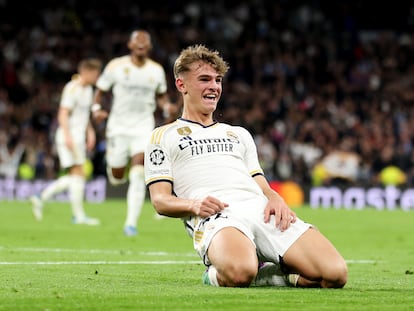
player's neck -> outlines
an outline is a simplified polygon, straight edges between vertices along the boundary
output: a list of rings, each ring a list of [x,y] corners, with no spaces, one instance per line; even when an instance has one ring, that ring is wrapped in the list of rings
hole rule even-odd
[[[204,126],[208,126],[214,123],[213,117],[212,114],[206,114],[198,113],[187,111],[184,110],[182,114],[181,118],[187,120],[204,125]]]
[[[84,86],[88,85],[87,80],[86,82],[85,78],[80,75],[76,78],[82,86]]]
[[[133,64],[139,67],[143,66],[146,63],[147,57],[143,56],[131,56],[131,61],[132,59]]]

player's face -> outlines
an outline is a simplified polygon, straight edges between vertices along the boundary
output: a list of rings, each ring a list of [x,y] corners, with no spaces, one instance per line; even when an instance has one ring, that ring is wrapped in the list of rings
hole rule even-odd
[[[190,66],[191,70],[183,75],[181,92],[182,91],[188,99],[193,108],[204,114],[209,114],[215,111],[218,102],[222,92],[222,81],[223,77],[209,64],[202,61],[194,63]]]
[[[89,84],[94,85],[96,82],[100,74],[100,71],[98,70],[86,70],[84,74],[85,80]]]
[[[128,43],[128,47],[133,55],[137,57],[146,57],[148,54],[151,48],[151,42],[149,34],[145,32],[137,31],[132,34]]]

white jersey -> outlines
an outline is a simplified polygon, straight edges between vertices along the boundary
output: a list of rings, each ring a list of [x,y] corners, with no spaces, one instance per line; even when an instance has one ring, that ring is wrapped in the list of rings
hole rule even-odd
[[[67,108],[69,111],[69,128],[74,142],[84,142],[86,138],[86,130],[89,122],[90,114],[90,108],[93,102],[93,87],[90,85],[82,85],[79,78],[75,78],[66,84],[62,92],[60,103],[60,107]],[[58,142],[64,142],[63,130],[59,127],[56,134],[56,138]]]
[[[210,195],[230,205],[219,213],[203,219],[198,216],[187,217],[182,219],[189,234],[193,239],[194,247],[207,266],[211,264],[207,255],[207,250],[214,235],[220,230],[227,227],[234,227],[244,233],[256,247],[259,260],[264,261],[279,262],[279,256],[283,256],[287,250],[310,226],[299,219],[284,233],[274,225],[274,215],[269,223],[264,223],[264,210],[268,201],[262,190],[253,177],[259,174],[263,174],[258,159],[256,146],[250,133],[244,128],[221,123],[217,123],[206,127],[194,122],[179,119],[173,123],[157,128],[153,132],[145,154],[145,179],[147,185],[163,181],[171,182],[173,186],[173,191],[179,198],[194,199],[200,199]]]
[[[109,91],[112,87],[113,99],[112,106],[107,125],[106,133],[109,138],[115,135],[133,135],[141,130],[140,125],[154,124],[154,112],[156,108],[156,95],[165,93],[167,90],[167,85],[165,76],[165,72],[161,65],[150,59],[141,67],[136,66],[132,61],[130,55],[114,58],[108,64],[99,78],[96,84],[98,88],[104,91]],[[150,128],[153,129],[154,125]]]
[[[250,133],[244,128],[221,123],[216,123],[207,127],[200,124],[182,119],[178,119],[177,121],[154,130],[145,155],[145,177],[147,185],[160,181],[168,181],[172,183],[174,193],[179,197],[187,199],[201,199],[209,195],[213,196],[226,203],[237,202],[256,198],[264,195],[260,187],[253,179],[255,175],[263,173],[258,160],[256,147]]]

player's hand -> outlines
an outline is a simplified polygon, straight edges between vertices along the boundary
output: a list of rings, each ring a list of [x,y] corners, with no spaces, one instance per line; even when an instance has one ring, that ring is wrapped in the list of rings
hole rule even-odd
[[[275,198],[269,201],[264,211],[264,219],[265,223],[269,223],[271,218],[271,214],[275,216],[275,226],[279,228],[282,232],[289,228],[290,224],[296,222],[296,213],[291,210],[287,205],[283,199],[275,196]]]
[[[201,200],[195,200],[192,202],[192,206],[190,207],[196,215],[205,218],[218,213],[224,209],[229,206],[227,203],[222,202],[216,198],[209,196]]]

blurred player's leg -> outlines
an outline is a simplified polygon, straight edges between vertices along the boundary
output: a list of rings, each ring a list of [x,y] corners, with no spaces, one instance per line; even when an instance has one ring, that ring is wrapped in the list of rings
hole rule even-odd
[[[43,203],[41,200],[39,195],[37,194],[32,196],[31,196],[30,200],[32,204],[32,211],[33,215],[37,221],[41,221],[43,218]]]
[[[115,178],[112,172],[112,168],[108,166],[107,169],[106,167],[108,181],[114,186],[122,185],[122,184],[126,183],[127,179],[125,177],[121,178]]]
[[[129,174],[129,185],[127,195],[127,215],[124,227],[124,231],[125,235],[129,236],[137,234],[136,228],[138,219],[141,213],[142,207],[144,202],[146,190],[144,180],[144,169],[142,165],[135,165],[131,167]]]
[[[69,196],[72,210],[73,218],[73,223],[78,224],[95,225],[99,225],[99,220],[94,218],[87,217],[84,211],[83,202],[84,198],[85,184],[85,179],[83,176],[75,175],[71,177],[72,181],[69,188]]]
[[[44,202],[50,200],[53,196],[66,190],[69,188],[71,180],[71,176],[69,175],[65,175],[60,177],[55,181],[50,184],[42,191],[40,195],[40,199]]]
[[[51,199],[55,195],[64,191],[68,189],[70,184],[71,179],[69,175],[65,175],[60,177],[56,180],[51,183],[39,194],[33,195],[30,199],[32,206],[32,211],[34,216],[36,220],[40,221],[43,217],[43,207],[44,203]]]

